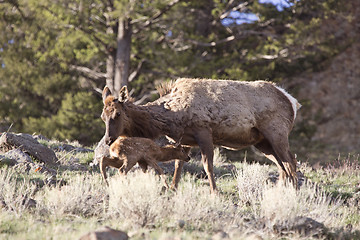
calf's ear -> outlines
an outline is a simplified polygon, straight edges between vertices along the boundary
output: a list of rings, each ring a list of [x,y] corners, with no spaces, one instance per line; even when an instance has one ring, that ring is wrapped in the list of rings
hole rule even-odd
[[[127,86],[123,86],[119,92],[119,100],[120,102],[124,102],[128,101],[129,97],[129,95],[128,91]]]
[[[105,105],[105,99],[109,96],[111,95],[111,91],[110,91],[109,87],[105,86],[103,90],[102,95],[103,102]]]

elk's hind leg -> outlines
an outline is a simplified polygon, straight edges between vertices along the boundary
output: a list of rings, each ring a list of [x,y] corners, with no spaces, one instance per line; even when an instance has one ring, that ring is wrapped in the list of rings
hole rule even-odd
[[[214,176],[213,165],[213,156],[214,152],[213,141],[211,132],[207,129],[200,129],[194,134],[196,142],[197,142],[199,147],[200,147],[202,157],[202,161],[204,169],[208,177],[210,185],[211,191],[212,193],[216,193],[217,190]]]
[[[126,175],[131,168],[136,165],[137,161],[137,159],[129,157],[127,157],[127,158],[123,160],[123,164],[119,169],[119,174],[122,175]]]
[[[265,138],[264,140],[254,146],[264,153],[266,157],[275,163],[279,167],[280,175],[280,179],[284,180],[288,178],[293,182],[296,187],[297,185],[296,164],[296,160],[293,154],[290,152],[289,147],[288,139],[287,135],[269,134],[265,132],[262,132]]]

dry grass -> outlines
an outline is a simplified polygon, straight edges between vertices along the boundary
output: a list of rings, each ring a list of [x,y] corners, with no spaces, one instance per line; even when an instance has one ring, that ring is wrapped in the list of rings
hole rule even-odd
[[[51,214],[60,217],[66,215],[71,215],[92,216],[101,214],[104,210],[105,199],[107,194],[103,184],[102,184],[100,176],[96,175],[83,175],[77,174],[74,176],[67,176],[68,180],[66,185],[60,186],[47,186],[41,191],[36,194],[35,199],[37,202],[37,211],[41,214]]]
[[[154,174],[145,174],[139,171],[130,173],[126,176],[118,176],[111,178],[108,191],[109,195],[109,208],[108,214],[115,218],[126,219],[129,226],[140,227],[150,226],[159,223],[166,213],[167,204],[166,197],[162,193],[161,195],[162,184]]]
[[[214,166],[217,167],[221,166],[227,161],[226,156],[221,153],[220,148],[218,148],[218,147],[214,149],[213,162]]]
[[[337,199],[333,199],[327,194],[316,189],[316,187],[308,185],[302,186],[300,190],[296,190],[293,186],[286,186],[282,184],[279,184],[275,186],[266,186],[260,202],[260,212],[259,217],[266,219],[268,222],[269,228],[276,224],[284,226],[287,225],[294,225],[297,217],[305,216],[324,224],[329,227],[335,227],[344,225],[346,216],[346,212],[341,211],[343,201]]]
[[[255,164],[242,164],[242,167],[237,171],[236,176],[237,185],[239,197],[239,206],[250,206],[254,207],[258,203],[258,199],[260,199],[262,195],[268,181],[269,175],[269,167],[265,165],[261,165],[257,163]]]
[[[109,215],[121,219],[127,219],[128,226],[138,227],[155,226],[159,226],[167,223],[171,224],[178,221],[183,221],[187,228],[194,229],[212,227],[221,227],[228,216],[234,216],[234,209],[232,209],[232,203],[226,201],[221,195],[210,195],[208,186],[196,186],[194,177],[187,175],[176,192],[168,191],[164,192],[162,182],[159,181],[159,177],[153,174],[145,174],[138,171],[131,173],[125,177],[115,177],[111,179],[109,190]],[[214,223],[214,219],[217,219],[218,224]]]
[[[0,205],[2,205],[4,210],[5,209],[15,214],[15,216],[20,217],[29,207],[30,199],[34,194],[36,187],[34,184],[30,183],[28,179],[21,177],[21,174],[10,168],[4,168],[0,170]]]

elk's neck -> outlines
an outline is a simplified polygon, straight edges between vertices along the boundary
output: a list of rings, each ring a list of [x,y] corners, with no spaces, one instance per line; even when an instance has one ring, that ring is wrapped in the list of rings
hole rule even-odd
[[[161,106],[156,105],[154,106],[138,106],[131,103],[126,104],[126,118],[124,131],[124,135],[131,137],[144,137],[154,139],[162,135],[166,135],[170,134],[172,121],[171,118],[172,113]]]

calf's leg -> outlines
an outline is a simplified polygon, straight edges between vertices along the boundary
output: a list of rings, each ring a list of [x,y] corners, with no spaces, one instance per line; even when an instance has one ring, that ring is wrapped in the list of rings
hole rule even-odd
[[[177,189],[179,181],[180,181],[182,169],[184,164],[184,161],[179,160],[175,160],[175,169],[173,178],[171,188],[175,190],[176,189]]]
[[[184,161],[180,160],[175,160],[175,169],[173,178],[172,182],[171,189],[176,190],[178,186],[179,181],[180,181],[182,169],[184,164]],[[184,150],[188,155],[191,149],[190,147],[185,147]]]
[[[149,165],[154,168],[156,173],[159,174],[163,182],[165,187],[168,189],[169,187],[167,183],[166,178],[162,169],[156,162],[156,160],[152,159],[148,159],[150,160],[147,160],[148,165]]]
[[[139,161],[138,164],[144,173],[147,171],[148,164],[144,161]]]
[[[106,184],[109,185],[108,180],[107,182],[106,168],[109,164],[109,163],[112,159],[108,157],[104,156],[100,159],[100,171],[103,178]]]
[[[137,161],[137,159],[129,157],[127,159],[123,160],[123,164],[119,169],[119,174],[122,175],[126,175],[131,168],[136,165]]]

